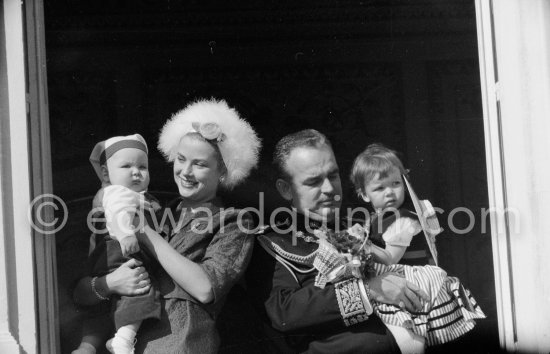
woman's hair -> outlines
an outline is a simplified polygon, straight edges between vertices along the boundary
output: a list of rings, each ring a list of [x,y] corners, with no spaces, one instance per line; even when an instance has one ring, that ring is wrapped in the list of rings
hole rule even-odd
[[[383,178],[387,177],[393,168],[397,168],[402,175],[407,175],[407,171],[398,157],[396,152],[380,144],[370,144],[363,152],[358,155],[354,161],[350,177],[351,181],[354,185],[356,191],[359,195],[365,193],[364,186],[376,178]]]
[[[273,163],[278,174],[278,177],[289,180],[291,176],[289,176],[286,167],[286,163],[292,151],[298,148],[305,147],[310,147],[317,148],[325,146],[331,148],[331,145],[326,136],[314,129],[308,129],[287,135],[280,139],[278,143],[276,144],[273,156]]]
[[[219,169],[222,173],[224,176],[227,172],[227,169],[223,160],[221,152],[219,147],[216,141],[209,140],[203,137],[200,133],[196,132],[190,132],[184,135],[194,140],[197,140],[205,142],[212,146],[215,152],[215,156],[218,166]]]
[[[214,146],[219,155],[218,161],[223,163],[220,166],[225,173],[224,177],[220,184],[227,189],[231,189],[243,181],[249,175],[251,170],[257,165],[261,142],[253,128],[239,115],[235,109],[229,107],[224,100],[209,99],[211,100],[199,100],[191,103],[171,117],[165,124],[161,131],[159,140],[158,147],[168,161],[173,162],[176,157],[179,144],[182,138],[187,135],[191,135],[195,138],[203,139]]]

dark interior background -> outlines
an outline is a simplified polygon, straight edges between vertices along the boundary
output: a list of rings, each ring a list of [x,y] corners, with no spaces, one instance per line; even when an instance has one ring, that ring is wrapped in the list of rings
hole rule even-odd
[[[245,185],[223,196],[228,206],[258,206],[259,192],[265,192],[266,212],[283,203],[274,190],[270,162],[274,144],[282,135],[305,128],[317,128],[331,139],[343,174],[346,206],[360,206],[347,178],[354,157],[371,142],[381,142],[401,152],[417,193],[448,212],[455,207],[471,208],[476,218],[474,229],[463,236],[450,233],[446,213],[439,218],[446,231],[437,238],[441,266],[468,286],[489,318],[478,323],[474,335],[478,340],[472,349],[484,352],[494,349],[498,341],[491,244],[489,224],[482,233],[481,209],[488,207],[483,125],[476,36],[474,2],[459,0],[379,0],[229,1],[109,0],[86,2],[71,0],[49,0],[45,2],[47,63],[54,192],[69,204],[69,223],[57,236],[58,279],[62,350],[67,353],[79,343],[79,312],[72,303],[69,293],[85,262],[89,233],[85,222],[92,198],[100,185],[87,159],[95,143],[111,136],[141,132],[150,146],[151,190],[166,201],[176,193],[169,166],[155,149],[159,130],[170,115],[198,97],[224,98],[255,126],[264,143],[260,166]],[[247,337],[247,323],[235,313],[227,315],[236,325],[222,328],[224,351],[255,352],[262,348],[260,339]],[[464,228],[470,223],[464,212],[453,218],[456,227]]]

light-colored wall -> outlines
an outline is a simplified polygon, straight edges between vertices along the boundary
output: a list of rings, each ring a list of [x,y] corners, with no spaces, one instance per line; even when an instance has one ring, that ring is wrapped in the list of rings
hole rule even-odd
[[[546,0],[515,1],[511,0],[493,1],[496,54],[499,88],[506,194],[508,206],[518,209],[521,223],[517,229],[510,227],[510,249],[516,323],[517,347],[522,352],[548,352],[550,348],[550,265],[547,258],[550,251],[550,139],[550,64],[550,3]]]
[[[543,0],[500,0],[492,2],[492,10],[489,1],[477,0],[482,83],[485,87],[484,93],[488,171],[491,176],[489,185],[492,205],[510,210],[509,218],[497,217],[494,221],[499,226],[493,236],[499,317],[501,342],[508,350],[529,353],[547,353],[550,349],[550,278],[550,263],[547,256],[550,251],[550,148],[550,34],[550,2]]]

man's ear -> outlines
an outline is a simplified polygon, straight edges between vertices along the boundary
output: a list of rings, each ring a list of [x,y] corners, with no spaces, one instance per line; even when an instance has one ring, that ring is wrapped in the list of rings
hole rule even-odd
[[[108,170],[105,164],[101,166],[102,177],[102,181],[105,183],[110,183],[109,177]]]
[[[364,201],[368,203],[372,202],[371,201],[369,197],[363,192],[362,193],[361,191],[360,196],[363,200]]]
[[[283,179],[280,178],[276,180],[276,189],[285,200],[290,201],[292,200],[292,197],[291,186],[289,182]]]

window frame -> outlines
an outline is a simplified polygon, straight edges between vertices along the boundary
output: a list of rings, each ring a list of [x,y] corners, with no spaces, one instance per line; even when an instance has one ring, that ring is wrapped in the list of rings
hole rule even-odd
[[[2,70],[8,79],[0,85],[9,105],[1,119],[0,162],[0,247],[8,256],[13,251],[13,257],[5,257],[0,264],[0,287],[0,348],[12,348],[18,352],[22,350],[29,352],[60,352],[57,296],[56,273],[55,235],[45,235],[34,230],[26,218],[29,202],[36,197],[53,191],[52,181],[45,44],[43,0],[32,1],[4,0],[2,13],[5,29],[3,43],[6,53],[6,65]],[[498,210],[506,210],[508,205],[503,147],[502,124],[496,63],[493,12],[493,2],[486,0],[475,0],[481,84],[489,198],[489,206]],[[514,306],[514,291],[512,275],[510,227],[506,214],[491,214],[491,231],[500,345],[507,350],[515,350],[518,338]],[[48,221],[54,219],[51,213],[44,216]]]

